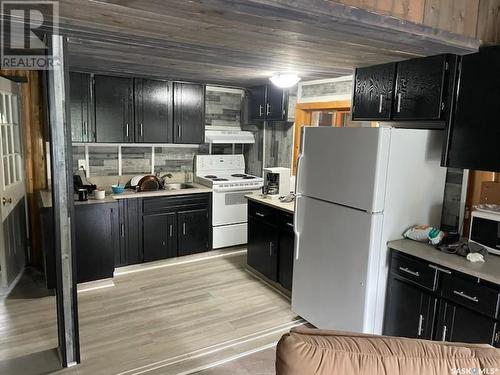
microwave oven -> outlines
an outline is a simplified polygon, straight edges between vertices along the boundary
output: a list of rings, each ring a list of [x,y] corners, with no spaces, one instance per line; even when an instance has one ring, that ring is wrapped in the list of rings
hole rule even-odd
[[[479,211],[477,210],[472,212],[469,239],[469,241],[479,244],[486,248],[489,253],[500,255],[500,213]]]

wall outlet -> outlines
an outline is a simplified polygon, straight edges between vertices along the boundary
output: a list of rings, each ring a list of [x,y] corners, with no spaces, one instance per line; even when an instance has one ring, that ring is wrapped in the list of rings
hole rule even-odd
[[[79,159],[78,162],[78,170],[87,170],[86,163],[87,162],[83,159]]]

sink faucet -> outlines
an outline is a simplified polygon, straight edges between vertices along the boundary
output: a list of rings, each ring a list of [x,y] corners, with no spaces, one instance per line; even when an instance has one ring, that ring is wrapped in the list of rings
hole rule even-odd
[[[166,178],[173,178],[173,175],[170,173],[168,173],[164,175],[159,178],[163,180]]]

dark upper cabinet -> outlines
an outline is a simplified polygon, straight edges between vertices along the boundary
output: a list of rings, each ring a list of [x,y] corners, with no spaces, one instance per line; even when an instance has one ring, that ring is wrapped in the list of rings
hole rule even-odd
[[[205,86],[201,84],[183,83],[174,83],[174,143],[189,144],[200,144],[204,143],[205,120]]]
[[[500,148],[497,143],[500,138],[500,127],[498,123],[500,116],[500,76],[497,71],[500,64],[500,47],[483,48],[479,53],[462,56],[460,71],[460,80],[454,113],[448,130],[446,146],[443,151],[442,166],[489,171],[500,171]]]
[[[478,313],[442,299],[439,308],[438,321],[435,336],[435,340],[457,342],[480,343],[486,343],[492,345],[497,344],[495,341],[496,328],[497,322],[493,319],[484,316]]]
[[[77,282],[85,282],[113,277],[115,252],[118,244],[118,211],[116,203],[101,203],[103,204],[83,205],[79,205],[75,207],[75,232],[77,275]]]
[[[388,286],[388,294],[384,326],[384,335],[414,338],[431,339],[433,330],[434,318],[437,303],[437,299],[427,292],[422,289],[396,277],[391,277]]]
[[[249,97],[249,104],[250,120],[264,120],[266,117],[266,86],[259,86],[248,89]]]
[[[292,290],[293,271],[294,255],[294,246],[295,236],[293,228],[293,215],[283,214],[279,239],[278,273],[278,282],[285,288],[290,291]]]
[[[135,134],[135,141],[149,143],[172,143],[173,139],[173,128],[172,124],[173,120],[173,103],[172,82],[144,79],[134,79],[134,92]]]
[[[449,68],[448,55],[439,55],[435,56],[413,59],[397,63],[397,73],[395,91],[393,120],[437,120],[441,119],[446,106],[445,97],[446,89],[445,85],[446,81],[446,75]]]
[[[281,121],[286,120],[286,111],[287,99],[286,91],[274,85],[267,85],[266,117],[268,121]]]
[[[209,211],[206,209],[197,209],[193,210],[179,211],[177,219],[178,231],[178,248],[179,256],[193,254],[209,250]]]
[[[361,120],[370,119],[387,120],[391,119],[394,82],[396,67],[395,63],[386,64],[356,69],[355,76],[352,113],[353,120]]]
[[[115,143],[134,142],[133,104],[133,80],[128,78],[105,76],[95,75],[95,113],[96,141],[106,143]]]
[[[169,258],[177,256],[176,223],[176,213],[165,213],[167,214],[153,215],[145,215],[143,218],[143,238],[144,260],[146,262]]]
[[[287,118],[287,113],[288,95],[287,91],[270,84],[250,88],[248,91],[249,95],[249,104],[250,108],[249,111],[251,120],[285,121]]]
[[[90,74],[85,73],[71,72],[70,75],[70,109],[72,136],[72,142],[95,142],[95,131],[93,117],[92,84],[92,78]]]
[[[140,207],[141,199],[120,199],[118,203],[119,231],[119,246],[116,251],[115,256],[115,266],[122,266],[140,263],[142,262],[142,250],[140,242],[141,214]]]
[[[278,273],[277,262],[278,258],[277,254],[278,248],[279,230],[278,226],[271,223],[249,215],[248,222],[248,234],[247,257],[247,264],[271,280],[278,281]]]

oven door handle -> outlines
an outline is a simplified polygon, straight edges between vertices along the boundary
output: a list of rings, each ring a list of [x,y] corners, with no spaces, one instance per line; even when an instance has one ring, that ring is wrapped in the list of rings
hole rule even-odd
[[[219,188],[215,186],[214,186],[212,190],[215,192],[230,192],[243,191],[247,191],[249,194],[252,193],[256,191],[260,191],[262,188],[262,186],[251,187],[245,186],[238,187],[224,188]]]

